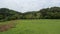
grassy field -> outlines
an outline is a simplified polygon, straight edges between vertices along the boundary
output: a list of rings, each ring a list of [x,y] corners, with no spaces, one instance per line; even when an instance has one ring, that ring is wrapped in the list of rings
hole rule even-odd
[[[54,20],[48,19],[42,19],[38,20],[14,20],[13,22],[17,23],[16,24],[16,28],[12,28],[7,31],[4,32],[0,32],[0,34],[60,34],[60,20],[52,19]],[[0,22],[0,24],[5,24],[13,21],[7,21],[5,22]]]

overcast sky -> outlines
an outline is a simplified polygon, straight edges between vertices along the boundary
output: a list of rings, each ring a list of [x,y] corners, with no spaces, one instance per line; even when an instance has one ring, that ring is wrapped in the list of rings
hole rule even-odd
[[[36,9],[36,11],[42,9],[42,8],[46,8],[56,6],[60,6],[60,0],[0,0],[0,8],[7,8],[15,10],[21,12],[31,11],[35,11]]]

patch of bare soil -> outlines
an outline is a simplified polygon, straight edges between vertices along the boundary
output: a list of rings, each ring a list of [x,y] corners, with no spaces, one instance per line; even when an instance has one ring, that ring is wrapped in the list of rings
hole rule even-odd
[[[14,23],[8,23],[10,24],[5,24],[0,26],[0,32],[3,32],[9,30],[10,28],[14,28],[15,24],[14,26]]]

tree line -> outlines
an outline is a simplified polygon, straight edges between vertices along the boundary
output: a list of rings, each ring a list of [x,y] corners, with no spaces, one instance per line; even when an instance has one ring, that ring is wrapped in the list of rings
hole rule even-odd
[[[23,13],[13,10],[6,8],[0,8],[0,21],[12,20],[21,19],[60,19],[60,7],[52,7],[50,8],[46,8],[36,11],[27,12]]]

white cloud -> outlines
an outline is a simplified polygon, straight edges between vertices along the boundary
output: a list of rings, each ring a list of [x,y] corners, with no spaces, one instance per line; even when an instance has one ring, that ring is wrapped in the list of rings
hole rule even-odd
[[[45,8],[55,6],[60,6],[60,0],[0,0],[0,7],[3,8],[9,8],[17,11],[24,12],[29,11],[38,10],[42,8]]]

